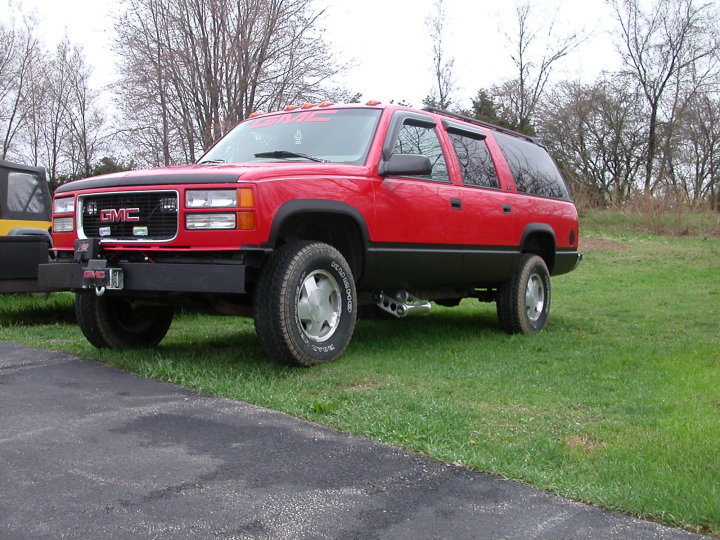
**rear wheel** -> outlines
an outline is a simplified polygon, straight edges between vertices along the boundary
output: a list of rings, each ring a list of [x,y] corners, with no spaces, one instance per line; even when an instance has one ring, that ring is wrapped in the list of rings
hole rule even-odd
[[[75,311],[78,324],[81,330],[90,343],[99,348],[117,349],[155,347],[166,335],[174,315],[172,308],[155,306],[139,305],[123,296],[97,296],[94,290],[77,292],[75,300]]]
[[[254,302],[254,315],[256,331],[262,347],[268,356],[278,362],[291,365],[310,366],[333,360],[342,354],[350,341],[355,326],[357,309],[355,285],[349,265],[339,251],[326,243],[302,241],[282,246],[272,256],[263,270],[257,285]]]
[[[551,290],[550,275],[544,260],[539,256],[531,254],[524,254],[521,259],[517,270],[513,278],[502,284],[498,289],[497,302],[497,313],[502,330],[510,334],[521,333],[527,334],[539,332],[545,327],[550,310]]]

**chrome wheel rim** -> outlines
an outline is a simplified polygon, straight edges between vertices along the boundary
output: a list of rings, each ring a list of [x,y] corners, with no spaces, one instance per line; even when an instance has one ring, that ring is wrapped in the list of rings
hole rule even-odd
[[[541,317],[544,308],[546,296],[544,283],[541,276],[534,272],[529,278],[526,286],[525,297],[526,316],[530,321],[535,322]]]
[[[333,276],[322,270],[317,270],[310,273],[303,281],[297,301],[297,313],[301,328],[307,337],[316,342],[323,342],[330,338],[338,328],[340,320],[341,292],[339,285]]]

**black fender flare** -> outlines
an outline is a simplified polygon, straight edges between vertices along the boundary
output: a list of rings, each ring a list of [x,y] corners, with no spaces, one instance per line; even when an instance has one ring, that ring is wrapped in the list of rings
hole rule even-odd
[[[526,252],[527,242],[529,237],[534,234],[538,234],[549,236],[552,240],[552,250],[548,255],[551,259],[546,261],[548,268],[551,272],[554,266],[557,247],[556,235],[554,230],[550,225],[543,223],[529,223],[523,230],[520,248],[521,253]]]
[[[369,238],[367,225],[364,216],[354,207],[350,204],[338,201],[323,199],[295,199],[282,204],[273,218],[270,233],[267,242],[268,247],[274,247],[281,229],[286,220],[296,215],[311,213],[320,213],[342,215],[352,218],[356,223],[361,234],[363,244],[362,248],[365,253],[369,244]]]
[[[51,247],[53,246],[52,237],[49,231],[42,229],[38,228],[18,227],[19,228],[14,228],[9,231],[7,236],[25,236],[29,235],[36,236],[40,236],[45,238]]]

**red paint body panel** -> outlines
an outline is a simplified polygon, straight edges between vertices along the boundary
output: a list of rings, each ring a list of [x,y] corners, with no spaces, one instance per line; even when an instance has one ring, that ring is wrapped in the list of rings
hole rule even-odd
[[[348,205],[365,230],[366,241],[373,245],[389,244],[463,248],[480,246],[519,250],[525,233],[531,224],[541,224],[553,230],[557,249],[577,249],[578,235],[577,213],[572,202],[519,194],[507,163],[489,128],[473,126],[483,133],[498,175],[500,189],[488,189],[463,186],[457,158],[441,115],[423,112],[426,116],[434,119],[447,164],[450,182],[439,182],[416,178],[379,176],[378,171],[394,113],[411,109],[396,106],[374,107],[344,105],[306,111],[306,116],[283,116],[291,113],[274,113],[247,120],[259,128],[285,122],[294,124],[328,122],[339,109],[358,108],[383,110],[363,165],[292,161],[202,164],[120,173],[97,178],[93,187],[79,183],[66,185],[55,197],[149,191],[176,191],[179,196],[177,236],[169,241],[145,241],[140,237],[131,241],[102,240],[105,251],[180,252],[236,251],[246,247],[272,249],[270,242],[275,218],[284,204],[301,199],[332,201]],[[254,208],[188,209],[184,203],[186,190],[232,189],[249,187],[253,190]],[[190,213],[226,212],[253,211],[255,228],[251,230],[187,230],[184,217]],[[55,248],[59,251],[72,251],[77,233],[54,233]],[[76,203],[76,213],[54,216],[81,218]],[[206,179],[218,174],[223,180],[213,183]],[[182,180],[172,181],[173,174]]]

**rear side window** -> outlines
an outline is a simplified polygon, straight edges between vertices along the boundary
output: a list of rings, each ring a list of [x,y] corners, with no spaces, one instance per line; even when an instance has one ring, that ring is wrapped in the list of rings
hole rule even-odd
[[[486,144],[484,140],[456,133],[449,133],[459,162],[464,185],[469,186],[491,188],[498,188],[499,184],[495,167]]]
[[[501,133],[493,133],[494,137],[501,149],[510,169],[519,192],[533,195],[570,200],[570,196],[560,173],[557,167],[547,151],[538,145],[519,138]]]

